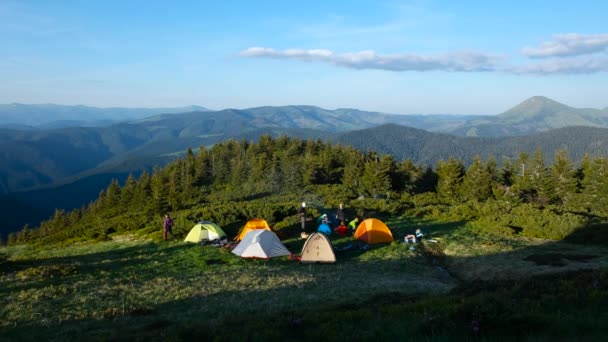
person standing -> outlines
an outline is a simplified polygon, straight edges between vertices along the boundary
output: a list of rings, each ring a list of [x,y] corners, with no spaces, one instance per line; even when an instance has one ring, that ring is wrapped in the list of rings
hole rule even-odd
[[[343,203],[340,203],[339,206],[336,211],[336,218],[338,221],[339,222],[346,222],[343,206]]]
[[[298,212],[297,210],[301,223],[301,229],[302,233],[305,233],[306,223],[306,203],[304,202],[302,202],[301,207],[298,208]]]
[[[165,214],[163,225],[163,238],[165,242],[167,239],[167,235],[170,234],[172,235],[173,221],[170,215],[168,214],[169,213]]]

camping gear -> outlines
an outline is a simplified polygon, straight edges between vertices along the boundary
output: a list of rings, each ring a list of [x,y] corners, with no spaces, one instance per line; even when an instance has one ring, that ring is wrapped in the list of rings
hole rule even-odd
[[[231,252],[244,258],[259,258],[266,259],[274,257],[291,255],[291,253],[281,242],[277,235],[271,231],[263,229],[256,229],[247,233],[239,244]]]
[[[388,227],[381,221],[372,217],[361,222],[355,232],[354,237],[365,242],[369,244],[373,244],[391,242],[395,241],[392,234]]]
[[[350,244],[340,247],[335,248],[334,250],[339,252],[346,251],[353,249],[353,245],[351,244]]]
[[[335,253],[332,245],[329,239],[326,235],[319,233],[312,233],[308,238],[304,244],[301,255],[300,263],[335,263],[336,261]]]
[[[247,233],[253,230],[257,230],[260,229],[264,230],[273,231],[272,230],[268,224],[264,219],[256,219],[258,218],[249,220],[239,232],[237,236],[236,236],[234,240],[237,241],[241,241]]]
[[[211,222],[205,221],[201,221],[194,226],[190,231],[186,237],[184,241],[189,242],[198,243],[205,240],[209,241],[219,239],[226,236],[226,234],[220,227],[215,224]]]
[[[323,223],[321,224],[320,224],[317,231],[321,233],[323,233],[327,235],[330,235],[332,230],[331,229],[328,224],[324,223]]]

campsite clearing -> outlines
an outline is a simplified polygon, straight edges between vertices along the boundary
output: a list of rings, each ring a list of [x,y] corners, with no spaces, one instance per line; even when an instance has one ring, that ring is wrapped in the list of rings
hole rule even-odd
[[[493,314],[468,306],[489,301],[488,310],[506,310],[499,305],[510,292],[478,294],[472,297],[462,294],[462,289],[492,277],[506,281],[529,279],[530,275],[562,274],[564,268],[572,272],[587,269],[601,269],[580,277],[595,277],[601,286],[605,280],[608,250],[600,246],[589,247],[558,242],[522,239],[501,239],[478,234],[465,224],[424,221],[404,217],[383,220],[398,237],[411,227],[422,226],[437,243],[425,242],[412,252],[400,241],[372,246],[367,251],[356,248],[358,242],[351,237],[334,237],[332,242],[336,248],[337,264],[301,264],[284,257],[267,260],[250,260],[239,258],[226,249],[181,242],[162,243],[121,237],[120,241],[81,244],[59,249],[38,250],[28,245],[0,249],[7,259],[0,264],[0,332],[9,339],[74,339],[85,335],[93,339],[163,339],[173,336],[181,338],[233,338],[228,327],[240,324],[242,333],[254,339],[276,339],[289,333],[294,338],[312,338],[311,325],[329,340],[348,338],[398,338],[403,326],[411,326],[411,333],[422,336],[449,335],[455,332],[466,334],[461,325],[481,315],[487,324]],[[583,254],[595,256],[585,262],[566,259],[564,267],[540,265],[524,258],[542,253]],[[578,303],[549,304],[549,309],[536,308],[545,325],[551,325],[548,334],[561,333],[558,326],[549,322],[557,304],[565,318],[580,319],[569,311],[586,299],[577,298]],[[591,317],[588,324],[591,332],[600,333],[606,319],[605,315],[596,315],[596,305],[588,305],[581,314]],[[300,253],[304,240],[293,238],[282,241],[292,253]],[[606,289],[598,288],[594,300],[603,305],[608,299]],[[507,308],[514,316],[530,310],[523,301],[520,307]],[[398,324],[406,315],[411,321]],[[339,251],[350,243],[354,248]],[[257,327],[251,321],[251,317],[256,317]],[[379,325],[379,314],[385,325]],[[559,285],[559,280],[549,285]]]

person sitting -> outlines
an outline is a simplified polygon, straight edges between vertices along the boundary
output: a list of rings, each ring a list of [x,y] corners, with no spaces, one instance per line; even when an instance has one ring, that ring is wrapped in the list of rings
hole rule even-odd
[[[417,240],[421,240],[424,236],[424,235],[423,231],[419,228],[417,230],[416,228],[415,234],[414,234]]]
[[[341,221],[339,226],[334,229],[335,232],[340,235],[347,235],[348,231],[348,227],[346,226],[344,221]]]
[[[407,243],[415,244],[417,241],[416,235],[411,233],[407,233],[404,238],[404,242]]]
[[[318,228],[318,232],[328,235],[331,235],[331,228],[326,223],[322,223]]]

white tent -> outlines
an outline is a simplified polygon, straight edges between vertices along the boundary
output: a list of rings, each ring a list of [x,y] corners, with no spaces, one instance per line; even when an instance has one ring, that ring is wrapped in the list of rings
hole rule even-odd
[[[291,255],[290,251],[283,245],[275,233],[267,230],[258,229],[248,232],[238,246],[231,251],[233,253],[244,258],[263,258],[265,259],[274,257]]]

